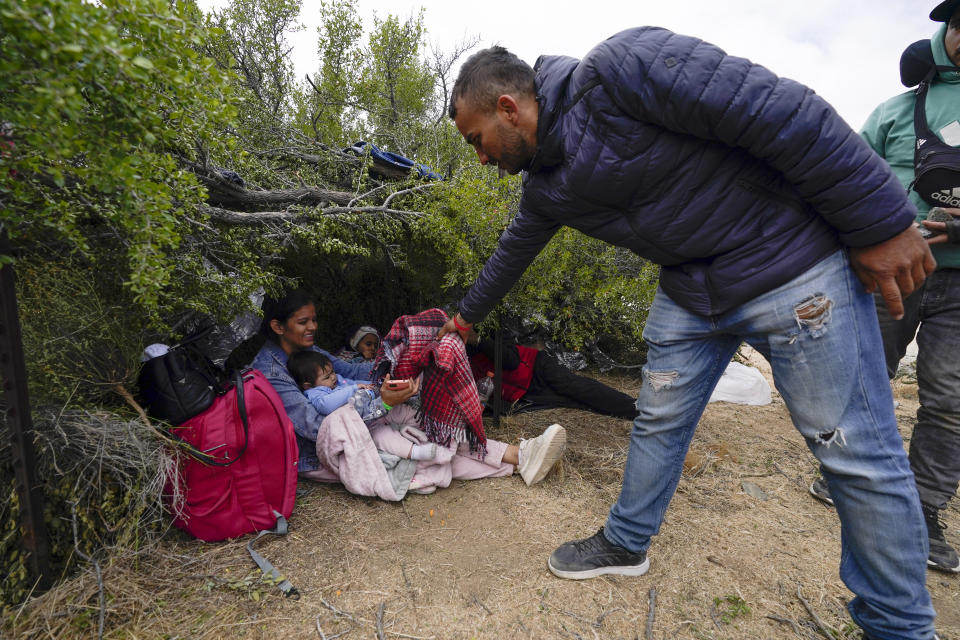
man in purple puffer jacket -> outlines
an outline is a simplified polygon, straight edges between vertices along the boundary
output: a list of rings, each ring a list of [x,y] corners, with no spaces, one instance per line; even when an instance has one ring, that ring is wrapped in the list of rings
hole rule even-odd
[[[481,51],[464,63],[452,93],[450,115],[481,161],[509,173],[526,172],[519,211],[445,330],[465,333],[490,312],[562,225],[623,247],[662,265],[660,284],[644,330],[648,357],[620,495],[604,527],[592,537],[560,545],[547,564],[557,576],[579,579],[605,574],[641,575],[648,569],[647,550],[679,481],[686,450],[711,392],[742,340],[766,355],[794,423],[834,481],[831,486],[843,530],[840,575],[856,596],[848,607],[853,618],[874,638],[932,638],[934,612],[925,585],[926,535],[914,481],[897,428],[871,291],[881,291],[893,316],[902,315],[902,298],[920,285],[936,264],[912,222],[916,211],[888,166],[810,89],[695,38],[647,27],[625,30],[595,47],[584,59],[542,56],[533,69],[500,46]]]

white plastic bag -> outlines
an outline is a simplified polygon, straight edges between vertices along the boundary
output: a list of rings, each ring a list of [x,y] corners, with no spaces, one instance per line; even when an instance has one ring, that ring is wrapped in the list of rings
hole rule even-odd
[[[772,403],[770,386],[764,377],[757,369],[744,365],[732,360],[728,365],[709,400],[710,403],[720,401],[751,405],[764,405]]]

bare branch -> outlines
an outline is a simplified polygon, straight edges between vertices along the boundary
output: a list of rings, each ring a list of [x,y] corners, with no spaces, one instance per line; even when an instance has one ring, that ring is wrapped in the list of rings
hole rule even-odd
[[[259,211],[243,212],[208,206],[201,206],[200,211],[208,215],[213,219],[230,225],[259,225],[274,222],[300,222],[324,216],[329,216],[345,214],[376,214],[400,217],[423,217],[423,212],[391,209],[381,206],[354,207],[338,206],[307,210],[285,211]]]
[[[441,183],[429,183],[398,191],[387,197],[382,204],[383,207],[387,207],[392,199],[398,196],[431,188],[436,186]]]

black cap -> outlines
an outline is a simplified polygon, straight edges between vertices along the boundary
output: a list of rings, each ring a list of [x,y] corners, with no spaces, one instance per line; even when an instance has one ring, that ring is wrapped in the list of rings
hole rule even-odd
[[[944,0],[932,10],[929,16],[931,20],[939,22],[948,22],[957,8],[960,7],[960,0]]]

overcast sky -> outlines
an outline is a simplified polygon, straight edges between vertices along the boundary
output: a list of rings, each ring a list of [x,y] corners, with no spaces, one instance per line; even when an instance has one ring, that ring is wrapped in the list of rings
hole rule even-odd
[[[480,38],[480,48],[499,43],[532,65],[540,54],[560,54],[581,58],[594,44],[623,29],[643,25],[660,26],[714,43],[733,55],[744,56],[782,75],[805,83],[831,102],[852,127],[859,129],[875,105],[904,90],[899,81],[898,62],[904,47],[917,40],[930,37],[938,26],[927,17],[937,0],[803,0],[799,2],[776,0],[637,0],[619,2],[608,0],[567,0],[506,2],[439,0],[357,0],[358,13],[369,28],[374,12],[382,18],[391,13],[404,20],[423,6],[428,41],[448,52],[456,42],[473,35]],[[315,71],[320,0],[303,0],[301,19],[306,29],[289,37],[295,48],[295,65],[298,77]],[[201,7],[222,6],[225,0],[200,0]]]

